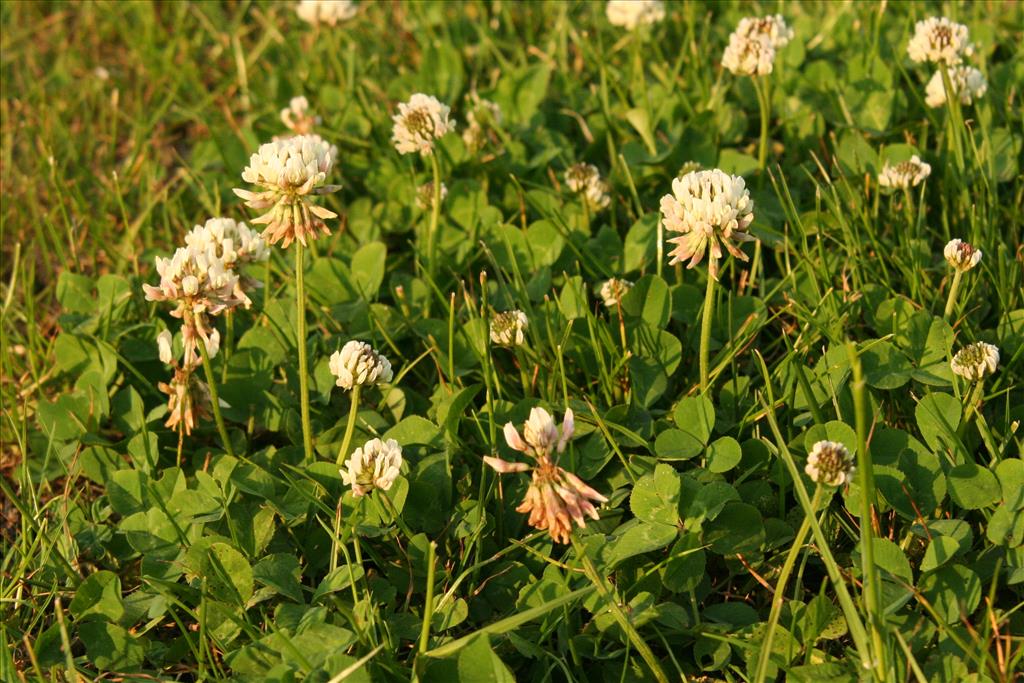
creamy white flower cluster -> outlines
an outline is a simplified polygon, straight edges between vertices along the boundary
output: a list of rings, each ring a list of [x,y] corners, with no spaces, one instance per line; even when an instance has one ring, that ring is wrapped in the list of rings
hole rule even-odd
[[[399,113],[393,116],[393,131],[392,140],[398,152],[404,154],[418,152],[425,157],[433,153],[435,142],[446,134],[455,130],[456,125],[454,119],[449,118],[450,108],[432,96],[416,92],[407,103],[399,103]]]
[[[590,210],[596,212],[608,207],[611,201],[610,193],[610,187],[607,182],[602,179],[596,166],[586,163],[575,163],[565,171],[565,181],[570,190],[581,195],[584,202]]]
[[[259,210],[270,209],[252,222],[267,225],[263,237],[272,245],[281,241],[284,248],[297,239],[305,246],[307,237],[315,237],[318,231],[330,234],[322,219],[337,217],[334,212],[310,202],[310,196],[335,191],[338,187],[325,185],[326,176],[331,171],[334,161],[331,145],[316,135],[300,135],[263,144],[251,157],[248,165],[242,173],[242,179],[263,189],[255,192],[237,188],[233,190],[249,207]]]
[[[431,210],[433,206],[434,194],[434,186],[433,182],[428,182],[418,186],[416,193],[416,205],[420,210],[427,211]],[[448,195],[448,187],[442,182],[440,185],[440,200],[442,204]]]
[[[777,14],[773,16],[743,18],[738,25],[736,30],[730,35],[729,42],[723,54],[722,66],[737,75],[764,75],[772,73],[776,52],[789,43],[795,32],[788,26],[782,16]]]
[[[481,98],[474,90],[467,98],[469,102],[469,108],[466,117],[466,128],[463,132],[462,139],[467,148],[473,152],[477,152],[484,147],[488,139],[488,131],[502,124],[502,112],[499,105],[489,100]]]
[[[215,257],[221,259],[225,265],[233,268],[256,262],[265,262],[269,257],[269,249],[261,234],[251,229],[243,222],[238,222],[231,218],[220,217],[208,219],[203,225],[196,225],[185,237],[186,246],[200,253],[211,253]]]
[[[954,373],[970,381],[979,381],[996,371],[1000,358],[999,350],[996,346],[983,342],[977,342],[966,346],[956,353],[951,362],[951,368]]]
[[[297,3],[296,12],[299,18],[306,22],[315,25],[323,22],[333,27],[340,21],[345,21],[355,16],[358,10],[357,4],[351,0],[301,0]]]
[[[670,265],[689,259],[688,269],[694,267],[710,252],[709,273],[717,280],[718,262],[722,257],[722,245],[736,258],[747,262],[748,258],[735,243],[756,240],[747,230],[753,219],[753,202],[742,178],[716,169],[689,173],[672,181],[673,193],[662,198],[660,206],[665,228],[681,235],[667,241],[676,245],[670,253]]]
[[[915,63],[928,62],[950,66],[959,65],[965,56],[973,55],[973,46],[970,42],[968,29],[965,25],[954,22],[945,17],[932,17],[916,22],[914,35],[908,43],[907,50],[909,56]]]
[[[600,295],[605,306],[609,308],[613,308],[621,304],[622,299],[625,295],[633,286],[632,282],[624,279],[616,278],[611,278],[602,283],[600,290]]]
[[[650,25],[662,21],[665,16],[664,3],[660,0],[609,0],[606,5],[606,17],[612,25],[622,27],[628,30],[633,30],[639,26]]]
[[[970,244],[959,239],[953,239],[945,245],[943,253],[945,259],[950,266],[956,270],[962,272],[975,268],[982,258],[982,252]]]
[[[510,311],[502,312],[495,314],[490,323],[489,335],[493,343],[502,346],[510,347],[523,344],[525,339],[524,332],[528,327],[528,318],[521,310],[516,309]]]
[[[843,443],[824,440],[815,443],[810,451],[805,467],[805,471],[814,482],[825,486],[838,487],[850,482],[856,469],[853,456]]]
[[[355,450],[339,471],[344,484],[351,487],[354,497],[360,497],[369,493],[375,488],[386,491],[390,489],[399,475],[403,460],[401,447],[395,439],[382,440],[378,438],[374,438]]]
[[[920,159],[917,155],[913,155],[909,160],[892,165],[887,161],[878,177],[879,186],[901,189],[917,186],[931,174],[931,166]]]
[[[336,385],[346,390],[350,390],[357,386],[371,385],[390,382],[393,377],[392,366],[386,357],[376,351],[368,343],[352,340],[345,344],[342,349],[333,353],[329,360],[329,366],[331,373],[337,377]]]
[[[987,82],[983,74],[977,68],[962,65],[949,68],[948,73],[953,94],[958,97],[961,104],[968,105],[981,98],[987,91]],[[945,105],[947,101],[947,95],[941,71],[937,71],[931,78],[926,86],[925,102],[929,107],[936,108]]]

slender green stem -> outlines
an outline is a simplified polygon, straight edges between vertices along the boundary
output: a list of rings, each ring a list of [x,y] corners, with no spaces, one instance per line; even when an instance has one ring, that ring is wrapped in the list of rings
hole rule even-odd
[[[950,145],[952,147],[958,171],[963,172],[965,167],[963,155],[963,147],[961,139],[963,125],[960,107],[959,93],[955,92],[949,75],[948,67],[943,62],[940,66],[949,114],[949,129],[951,134]]]
[[[434,608],[434,590],[435,568],[436,542],[431,541],[428,547],[426,593],[418,652],[422,655],[429,649],[429,644],[430,624]]]
[[[943,318],[948,322],[952,315],[955,306],[963,272],[962,270],[957,269],[954,274],[953,280],[951,284],[944,311]]]
[[[428,272],[429,277],[433,282],[437,269],[436,246],[437,234],[441,202],[441,172],[436,149],[430,156],[433,178],[433,196],[429,228],[427,239],[427,250]]]
[[[713,310],[715,301],[714,290],[716,279],[711,275],[712,265],[709,262],[709,267],[704,302],[702,310],[702,315],[699,352],[700,382],[701,393],[706,394],[709,390],[710,381],[709,376],[709,351],[711,329],[713,317]]]
[[[199,350],[202,360],[202,365],[210,393],[212,408],[216,425],[220,435],[225,451],[229,456],[234,457],[233,449],[229,437],[221,412],[216,380],[212,370],[209,354],[204,340],[200,338],[197,342],[197,346]]]
[[[336,461],[338,465],[342,464],[347,454],[354,431],[355,424],[357,420],[361,386],[357,384],[352,387],[350,398],[350,410],[343,439]]]
[[[962,436],[965,432],[968,425],[977,412],[977,406],[981,401],[983,394],[983,381],[977,381],[970,393],[965,405],[964,417],[958,430],[958,435]]]
[[[310,414],[308,384],[307,338],[306,325],[303,246],[301,242],[296,241],[293,248],[295,252],[296,304],[296,343],[298,352],[300,392],[300,404],[303,439],[304,455],[307,463],[313,462],[314,458]]]
[[[600,575],[576,537],[573,533],[571,539],[573,546],[587,576],[594,585],[614,617],[627,636],[630,642],[637,650],[659,683],[668,683],[668,678],[653,652],[623,612],[613,591],[604,577]]]
[[[762,644],[756,672],[754,678],[754,683],[761,683],[765,678],[770,657],[772,642],[780,617],[787,583],[796,561],[802,549],[811,527],[811,515],[805,514],[803,521],[797,532],[785,560],[775,587],[771,609]],[[815,491],[811,506],[815,512],[820,504],[823,490],[820,484]]]
[[[761,171],[765,170],[767,155],[767,148],[770,114],[770,101],[768,95],[768,87],[767,78],[763,80],[755,75],[752,80],[758,99],[760,114],[760,135],[758,149],[758,167]]]
[[[221,381],[226,383],[227,379],[228,367],[234,344],[234,311],[230,309],[224,312],[225,324],[226,331],[225,342],[222,346],[223,355],[223,359],[221,375]]]
[[[847,352],[852,368],[852,379],[850,386],[853,395],[857,443],[857,473],[861,490],[860,501],[860,532],[864,607],[867,612],[876,665],[876,676],[886,677],[887,671],[886,660],[887,654],[883,641],[883,615],[879,576],[874,557],[873,530],[872,522],[875,493],[872,456],[867,446],[866,386],[861,363],[854,343],[847,342]]]

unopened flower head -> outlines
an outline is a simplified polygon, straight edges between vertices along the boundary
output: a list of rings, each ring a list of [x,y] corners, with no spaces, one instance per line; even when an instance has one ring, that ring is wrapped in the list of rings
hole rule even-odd
[[[303,135],[311,133],[316,125],[321,122],[321,118],[310,111],[308,101],[305,96],[298,96],[291,99],[288,107],[281,110],[280,117],[285,126],[294,133],[298,135]]]
[[[917,186],[931,174],[931,166],[921,160],[918,156],[914,155],[908,160],[892,165],[887,161],[878,177],[879,186],[903,189]]]
[[[557,465],[551,455],[563,452],[574,431],[573,411],[567,409],[561,429],[556,425],[552,416],[541,408],[534,408],[525,424],[522,437],[511,422],[505,425],[504,432],[508,445],[515,450],[531,456],[535,461],[533,465],[487,456],[483,460],[499,473],[510,473],[532,471],[532,479],[523,502],[515,510],[529,514],[528,523],[535,528],[548,531],[555,542],[568,543],[573,523],[585,528],[585,517],[600,519],[593,502],[607,502],[606,498],[570,472]]]
[[[296,7],[296,12],[300,19],[314,25],[323,23],[334,26],[340,21],[345,21],[354,17],[358,10],[357,4],[351,0],[300,0]]]
[[[196,377],[191,368],[175,368],[174,375],[170,383],[158,383],[158,389],[168,395],[168,418],[165,423],[166,427],[190,435],[198,422],[210,419],[212,404],[208,386]]]
[[[609,0],[606,5],[606,16],[609,22],[613,25],[622,27],[631,31],[639,26],[655,24],[661,21],[665,18],[665,9],[662,0]]]
[[[981,98],[987,91],[987,82],[983,74],[977,68],[965,66],[957,66],[949,69],[948,73],[953,94],[958,96],[961,104],[968,105]],[[926,87],[925,103],[930,107],[935,108],[945,105],[947,100],[945,87],[941,71],[937,71],[929,81]]]
[[[436,140],[455,130],[455,121],[449,118],[450,108],[432,96],[416,92],[407,103],[398,104],[399,113],[391,117],[394,123],[392,140],[398,152],[404,154],[418,152],[425,157],[433,152]]]
[[[774,50],[778,50],[787,45],[792,39],[794,35],[793,29],[789,27],[781,14],[760,17],[744,17],[739,23],[735,33],[749,38],[761,40],[771,46]]]
[[[995,372],[999,363],[1000,355],[998,348],[994,345],[983,342],[977,342],[966,346],[956,353],[951,362],[951,368],[954,373],[970,381],[979,381]]]
[[[814,482],[827,486],[838,487],[850,482],[856,469],[853,456],[843,443],[824,440],[815,443],[808,456],[805,471]]]
[[[434,186],[433,182],[427,182],[418,187],[416,193],[416,207],[424,211],[432,210],[434,197]],[[442,204],[448,195],[448,190],[445,184],[441,182],[440,187],[440,200]]]
[[[369,385],[390,382],[393,377],[393,371],[389,360],[376,351],[367,343],[355,340],[345,343],[342,349],[333,353],[330,358],[329,365],[330,370],[337,378],[336,382],[337,386],[350,390],[357,386]]]
[[[399,474],[402,461],[402,449],[396,440],[390,439],[383,441],[377,437],[355,450],[340,470],[341,477],[344,484],[350,486],[354,496],[359,497],[367,494],[375,488],[386,491],[390,489]]]
[[[610,278],[601,285],[600,291],[600,295],[606,307],[613,308],[621,304],[622,299],[633,285],[633,283],[627,280],[618,278]]]
[[[466,128],[463,132],[462,139],[467,148],[474,152],[480,151],[488,141],[488,133],[501,124],[502,120],[502,113],[499,105],[491,101],[481,98],[475,91],[466,99],[470,102],[466,119]]]
[[[910,58],[915,62],[930,62],[950,66],[959,65],[964,57],[973,54],[973,46],[969,41],[969,32],[965,25],[953,22],[945,17],[933,17],[916,22],[914,35],[908,44],[907,51]]]
[[[722,58],[722,66],[735,75],[765,75],[772,72],[775,56],[775,50],[769,42],[757,37],[752,37],[735,32],[731,36]]]
[[[970,244],[959,239],[954,239],[946,244],[943,251],[944,257],[951,267],[959,271],[966,271],[972,269],[979,263],[982,258],[982,252]]]
[[[583,200],[591,211],[598,211],[609,206],[611,200],[610,193],[610,188],[607,182],[602,179],[596,166],[586,163],[575,163],[565,171],[565,181],[570,190],[582,195]]]
[[[520,310],[514,310],[497,313],[493,316],[490,322],[490,339],[497,345],[509,347],[520,345],[524,343],[524,332],[528,327],[528,320],[525,314]]]
[[[251,156],[249,164],[242,173],[242,179],[263,189],[256,192],[236,188],[234,192],[250,207],[257,210],[270,209],[252,222],[267,225],[263,236],[272,245],[280,241],[285,248],[297,239],[305,246],[307,237],[316,238],[317,232],[330,233],[322,219],[337,217],[334,212],[312,203],[310,196],[335,191],[336,187],[323,185],[334,161],[331,145],[316,135],[302,135],[270,142],[263,145]]]
[[[718,262],[722,257],[722,245],[736,258],[745,261],[749,258],[737,247],[736,243],[756,240],[747,230],[753,219],[753,202],[742,178],[715,169],[690,173],[672,182],[673,194],[662,197],[660,207],[666,230],[682,234],[667,241],[676,245],[670,253],[670,264],[689,260],[688,268],[692,268],[702,260],[706,252],[710,252],[709,273],[717,279]]]

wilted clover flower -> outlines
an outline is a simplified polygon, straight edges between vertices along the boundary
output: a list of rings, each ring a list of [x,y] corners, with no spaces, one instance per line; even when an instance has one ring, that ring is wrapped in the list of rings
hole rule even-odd
[[[301,0],[296,7],[296,12],[300,19],[312,24],[325,23],[334,27],[339,21],[345,21],[355,16],[358,10],[356,3],[351,0]]]
[[[432,96],[416,92],[408,102],[399,104],[399,113],[391,117],[394,123],[392,140],[398,152],[402,154],[418,152],[425,157],[433,152],[435,141],[446,134],[455,130],[455,121],[449,118],[450,108]]]
[[[824,440],[815,443],[808,456],[805,471],[814,482],[827,486],[838,487],[850,482],[855,469],[854,458],[847,448],[842,443]]]
[[[958,271],[966,271],[975,267],[980,261],[982,257],[982,252],[971,245],[959,239],[952,239],[944,248],[944,257],[951,267]]]
[[[264,189],[260,192],[253,192],[237,188],[233,191],[250,207],[257,210],[270,209],[266,213],[251,222],[268,225],[262,236],[272,245],[280,241],[285,249],[296,239],[305,246],[307,237],[315,238],[318,232],[330,234],[322,219],[334,218],[337,214],[326,208],[312,203],[311,196],[335,191],[338,187],[323,185],[332,167],[334,159],[330,145],[318,136],[302,135],[278,140],[261,145],[257,153],[251,156],[249,164],[242,173],[243,180]]]
[[[735,32],[731,36],[722,58],[722,66],[735,75],[766,75],[772,72],[775,56],[775,50],[769,42],[757,37],[752,37]]]
[[[392,367],[388,359],[376,351],[368,343],[354,340],[345,344],[342,349],[333,353],[329,360],[330,371],[337,377],[336,385],[350,391],[356,386],[369,385],[390,382],[393,377]]]
[[[718,260],[722,258],[722,244],[734,256],[744,261],[749,259],[734,243],[756,240],[747,231],[753,219],[753,204],[742,177],[730,175],[717,169],[690,173],[672,182],[673,194],[661,198],[660,208],[666,229],[682,234],[667,241],[676,245],[670,253],[670,265],[689,259],[688,268],[692,268],[702,260],[706,252],[710,252],[709,273],[717,280]]]
[[[311,133],[316,125],[318,125],[321,121],[320,117],[313,114],[309,109],[309,104],[306,96],[298,96],[291,99],[288,107],[281,110],[280,115],[281,120],[288,129],[299,135],[303,135]]]
[[[583,200],[592,211],[597,211],[607,207],[610,203],[609,186],[605,181],[601,179],[600,174],[596,166],[586,163],[577,163],[569,167],[565,173],[565,181],[570,190],[583,196]]]
[[[467,98],[469,102],[469,107],[466,119],[467,126],[462,135],[462,139],[467,148],[474,152],[479,151],[487,141],[487,131],[501,124],[502,114],[500,107],[496,103],[482,98],[474,91]]]
[[[490,322],[490,338],[493,343],[503,346],[510,347],[524,344],[524,332],[528,326],[527,316],[520,309],[496,313]]]
[[[558,466],[552,457],[563,452],[574,431],[573,412],[567,409],[561,429],[556,425],[552,416],[544,408],[534,407],[525,425],[522,437],[510,421],[504,428],[504,436],[510,448],[533,457],[535,464],[511,462],[495,457],[485,456],[484,461],[500,474],[532,471],[532,479],[523,502],[515,509],[520,513],[529,513],[528,523],[535,528],[548,530],[553,540],[562,543],[569,543],[573,520],[581,527],[585,527],[585,517],[600,519],[592,501],[606,502],[607,498],[596,491],[575,475]]]
[[[997,368],[1000,357],[998,347],[984,342],[977,342],[966,346],[956,353],[951,362],[951,368],[954,373],[970,381],[980,381],[985,377],[994,373]]]
[[[611,308],[615,307],[621,303],[622,298],[634,284],[626,279],[610,278],[601,285],[600,291],[600,295],[605,306]]]
[[[168,418],[165,423],[166,427],[190,435],[198,422],[210,419],[212,405],[208,386],[198,378],[190,368],[175,368],[173,377],[170,383],[158,382],[159,390],[168,395]]]
[[[961,104],[968,105],[972,104],[974,100],[981,98],[987,90],[987,82],[983,74],[977,68],[965,66],[959,66],[949,69],[948,73],[953,94],[958,96]],[[941,72],[937,71],[931,78],[926,86],[926,93],[925,102],[929,107],[936,108],[945,105],[947,99],[946,92]]]
[[[791,41],[794,35],[793,29],[788,26],[781,14],[760,17],[744,17],[738,24],[735,34],[754,39],[758,39],[768,44],[775,50],[781,49]]]
[[[910,58],[915,62],[932,62],[952,66],[960,64],[964,56],[970,56],[973,52],[973,46],[969,41],[969,34],[966,25],[953,22],[945,17],[933,17],[916,22],[914,35],[908,44],[907,51]]]
[[[430,210],[433,206],[434,194],[434,186],[433,182],[428,182],[418,186],[416,193],[416,204],[417,208],[426,211]],[[448,190],[445,184],[441,182],[440,189],[440,199],[443,204],[448,194]]]
[[[643,25],[650,25],[662,21],[665,16],[664,4],[659,0],[609,0],[606,5],[606,17],[611,24],[631,30]]]
[[[901,162],[895,165],[891,165],[887,161],[878,177],[879,186],[902,189],[917,186],[931,174],[931,166],[920,159],[917,155],[913,155],[910,160]]]
[[[402,449],[396,440],[390,439],[383,441],[377,437],[355,450],[339,471],[344,484],[351,486],[354,497],[361,497],[374,489],[389,490],[399,474],[402,461]]]

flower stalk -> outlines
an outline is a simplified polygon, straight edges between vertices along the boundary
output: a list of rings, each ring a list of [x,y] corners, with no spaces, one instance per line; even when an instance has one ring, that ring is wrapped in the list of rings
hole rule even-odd
[[[217,428],[225,451],[229,456],[234,457],[233,449],[220,408],[220,404],[216,381],[211,365],[209,352],[206,347],[206,343],[200,340],[197,346],[202,359],[202,363],[210,394],[212,410]]]
[[[294,245],[295,259],[296,303],[296,343],[298,352],[300,393],[300,411],[302,427],[304,456],[307,463],[312,463],[314,459],[312,432],[309,401],[307,345],[304,274],[304,245],[302,241],[296,240]]]
[[[354,385],[350,398],[351,401],[349,414],[341,446],[336,461],[340,465],[343,463],[348,451],[354,431],[355,424],[357,420],[359,402],[361,387],[358,385]]]
[[[715,301],[715,286],[716,280],[708,273],[704,303],[702,309],[702,314],[699,351],[700,384],[701,394],[707,394],[710,388],[709,350],[711,331]]]

